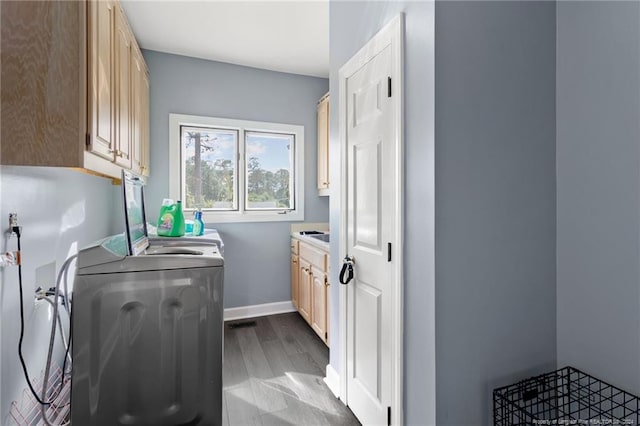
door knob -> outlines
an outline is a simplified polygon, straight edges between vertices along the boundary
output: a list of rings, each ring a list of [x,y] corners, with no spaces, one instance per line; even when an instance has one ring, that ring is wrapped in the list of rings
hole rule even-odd
[[[353,266],[355,262],[353,256],[347,256],[343,259],[343,263],[339,278],[340,283],[344,285],[348,284],[352,280],[354,276]]]

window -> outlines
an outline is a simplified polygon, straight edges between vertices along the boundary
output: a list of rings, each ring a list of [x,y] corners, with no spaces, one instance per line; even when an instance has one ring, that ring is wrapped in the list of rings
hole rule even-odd
[[[183,181],[183,189],[181,198],[184,204],[184,208],[191,209],[198,208],[216,210],[237,210],[237,192],[236,188],[237,176],[237,148],[238,132],[221,129],[183,126],[180,129],[183,156],[181,162]]]
[[[216,222],[286,221],[304,220],[304,172],[303,168],[304,148],[304,127],[292,125],[170,114],[170,197],[182,200],[185,211],[192,211],[198,208],[202,209],[205,221]]]

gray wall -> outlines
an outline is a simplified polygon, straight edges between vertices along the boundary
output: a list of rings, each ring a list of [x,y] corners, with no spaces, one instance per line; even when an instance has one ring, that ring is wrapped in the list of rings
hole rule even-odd
[[[332,238],[331,247],[331,282],[338,283],[339,261],[339,237],[340,193],[337,184],[340,180],[340,145],[338,129],[338,72],[341,66],[367,42],[375,33],[400,12],[405,13],[405,187],[405,226],[407,231],[404,236],[405,266],[404,270],[405,312],[405,374],[404,392],[406,424],[423,424],[434,411],[435,398],[433,386],[435,349],[433,345],[434,336],[433,229],[434,193],[433,148],[433,95],[433,26],[433,5],[426,2],[402,1],[356,1],[352,2],[332,1],[330,5],[330,80],[332,103],[330,126],[332,196],[330,214]],[[338,309],[331,309],[331,365],[340,372],[339,354]],[[330,306],[338,307],[338,286],[333,285]]]
[[[110,234],[111,212],[114,192],[110,180],[65,169],[4,166],[0,167],[0,216],[4,233],[9,212],[16,211],[23,229],[22,234],[23,274],[26,325],[24,351],[31,377],[39,377],[46,358],[50,323],[38,315],[33,314],[35,304],[34,293],[36,287],[48,288],[55,285],[55,275],[68,256],[73,254],[86,245]],[[7,418],[12,400],[20,400],[22,391],[26,386],[17,355],[17,345],[19,333],[19,301],[17,267],[0,268],[1,320],[2,327],[1,338],[2,351],[1,366],[1,389],[0,424],[10,424]],[[16,239],[3,239],[2,252],[16,249]]]
[[[168,143],[168,118],[170,113],[176,113],[303,125],[305,129],[305,222],[328,222],[328,198],[317,196],[316,181],[316,104],[320,97],[328,91],[328,80],[276,72],[174,55],[146,50],[143,54],[150,70],[151,175],[146,196],[148,219],[155,221],[162,199],[168,196]],[[225,243],[225,308],[290,300],[290,251],[289,246],[290,222],[272,222],[271,223],[207,224],[218,229]]]
[[[558,366],[572,365],[636,393],[640,393],[640,312],[638,308],[640,295],[640,2],[557,2],[557,184],[557,253],[558,273],[557,294]]]
[[[520,380],[530,374],[553,370],[556,364],[555,165],[555,2],[465,2],[440,2],[436,4],[436,283],[437,425],[491,424],[491,392],[494,387]]]

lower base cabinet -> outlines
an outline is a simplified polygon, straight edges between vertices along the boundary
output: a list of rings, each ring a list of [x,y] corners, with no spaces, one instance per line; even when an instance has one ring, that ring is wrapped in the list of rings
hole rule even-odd
[[[328,276],[328,254],[313,247],[301,241],[296,240],[292,242],[291,272],[291,299],[293,304],[304,319],[323,341],[328,345],[329,338],[328,315],[329,310],[328,302],[330,286]],[[304,253],[309,259],[303,258]]]

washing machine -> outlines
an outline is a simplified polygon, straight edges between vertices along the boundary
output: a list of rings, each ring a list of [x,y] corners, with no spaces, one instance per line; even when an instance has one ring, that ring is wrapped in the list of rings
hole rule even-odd
[[[117,425],[160,426],[196,425],[217,426],[222,425],[223,299],[224,260],[221,252],[222,242],[217,233],[209,232],[205,238],[154,240],[150,243],[147,230],[141,177],[123,172],[123,200],[126,232],[100,241],[80,251],[78,255],[73,295],[72,323],[73,355],[71,402],[71,419],[74,426],[113,426]]]
[[[86,426],[140,425],[157,426],[198,425],[222,425],[223,289],[223,259],[216,245],[171,247],[163,253],[132,256],[126,254],[124,242],[116,235],[79,252],[73,302],[73,319],[72,424]]]

